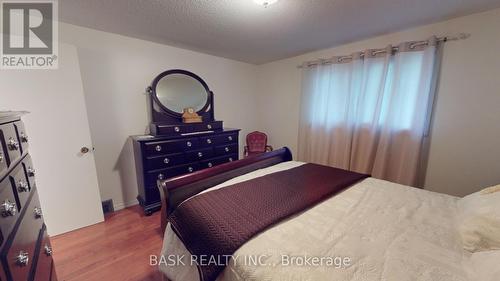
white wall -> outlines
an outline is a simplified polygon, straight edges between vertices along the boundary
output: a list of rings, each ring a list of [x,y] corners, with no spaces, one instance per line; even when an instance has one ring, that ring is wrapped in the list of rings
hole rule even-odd
[[[471,39],[446,43],[442,67],[442,73],[435,111],[425,188],[431,190],[461,196],[478,190],[482,187],[500,183],[500,54],[500,9],[490,11],[374,38],[274,62],[260,66],[258,70],[258,80],[260,99],[259,123],[262,129],[270,134],[270,142],[276,147],[288,145],[295,153],[297,146],[299,101],[301,85],[300,71],[295,67],[304,61],[336,55],[343,55],[369,48],[379,48],[391,43],[396,44],[402,41],[425,39],[431,35],[444,35],[465,32],[473,34]]]
[[[30,141],[30,152],[36,172],[36,183],[45,220],[50,235],[55,235],[103,221],[97,178],[92,154],[78,155],[80,148],[90,143],[90,135],[85,106],[81,77],[76,47],[62,43],[59,47],[59,68],[55,70],[0,70],[0,110],[26,110],[31,112],[22,118],[25,124]]]
[[[113,199],[116,209],[136,203],[137,188],[132,147],[128,139],[130,135],[144,134],[149,124],[149,119],[144,91],[156,75],[165,70],[176,68],[190,70],[203,78],[215,94],[215,115],[218,120],[223,120],[226,127],[241,128],[240,147],[245,134],[255,129],[257,124],[256,85],[257,66],[141,40],[65,24],[60,24],[60,41],[72,44],[77,47],[80,60],[82,78],[95,153],[98,178],[102,200]]]

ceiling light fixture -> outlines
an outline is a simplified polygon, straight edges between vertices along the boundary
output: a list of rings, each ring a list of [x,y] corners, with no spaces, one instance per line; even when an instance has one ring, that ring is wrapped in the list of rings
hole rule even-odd
[[[254,2],[255,3],[259,5],[264,6],[266,8],[270,5],[271,5],[279,1],[277,0],[253,0]]]

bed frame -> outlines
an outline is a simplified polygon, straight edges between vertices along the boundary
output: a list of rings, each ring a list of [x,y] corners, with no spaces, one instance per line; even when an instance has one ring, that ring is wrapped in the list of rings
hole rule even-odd
[[[179,204],[188,198],[216,185],[220,184],[235,177],[260,169],[284,162],[292,160],[292,156],[291,151],[286,147],[277,150],[249,157],[244,159],[231,162],[185,175],[158,181],[158,186],[161,198],[161,223],[162,231],[164,232],[168,220],[168,216],[172,213]]]

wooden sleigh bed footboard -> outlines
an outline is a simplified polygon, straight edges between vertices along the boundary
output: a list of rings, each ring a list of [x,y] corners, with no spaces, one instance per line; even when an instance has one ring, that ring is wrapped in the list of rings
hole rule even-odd
[[[265,168],[283,162],[292,160],[292,155],[290,150],[286,147],[274,151],[250,157],[240,160],[223,164],[218,166],[202,170],[186,175],[158,181],[158,186],[161,198],[161,223],[162,231],[164,231],[168,220],[168,216],[172,213],[179,204],[188,198],[197,194],[205,190],[231,179],[259,169]]]

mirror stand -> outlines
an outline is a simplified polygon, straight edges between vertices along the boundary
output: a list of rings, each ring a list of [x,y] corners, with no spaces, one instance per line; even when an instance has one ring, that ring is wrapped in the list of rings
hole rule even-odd
[[[152,118],[152,122],[150,125],[150,133],[155,136],[164,135],[182,135],[218,131],[223,130],[223,121],[219,121],[215,120],[214,111],[214,102],[213,93],[203,79],[195,74],[186,70],[174,69],[163,72],[157,76],[146,90],[150,97],[150,102]],[[193,108],[201,118],[202,122],[190,123],[183,123],[182,115],[184,108]]]

